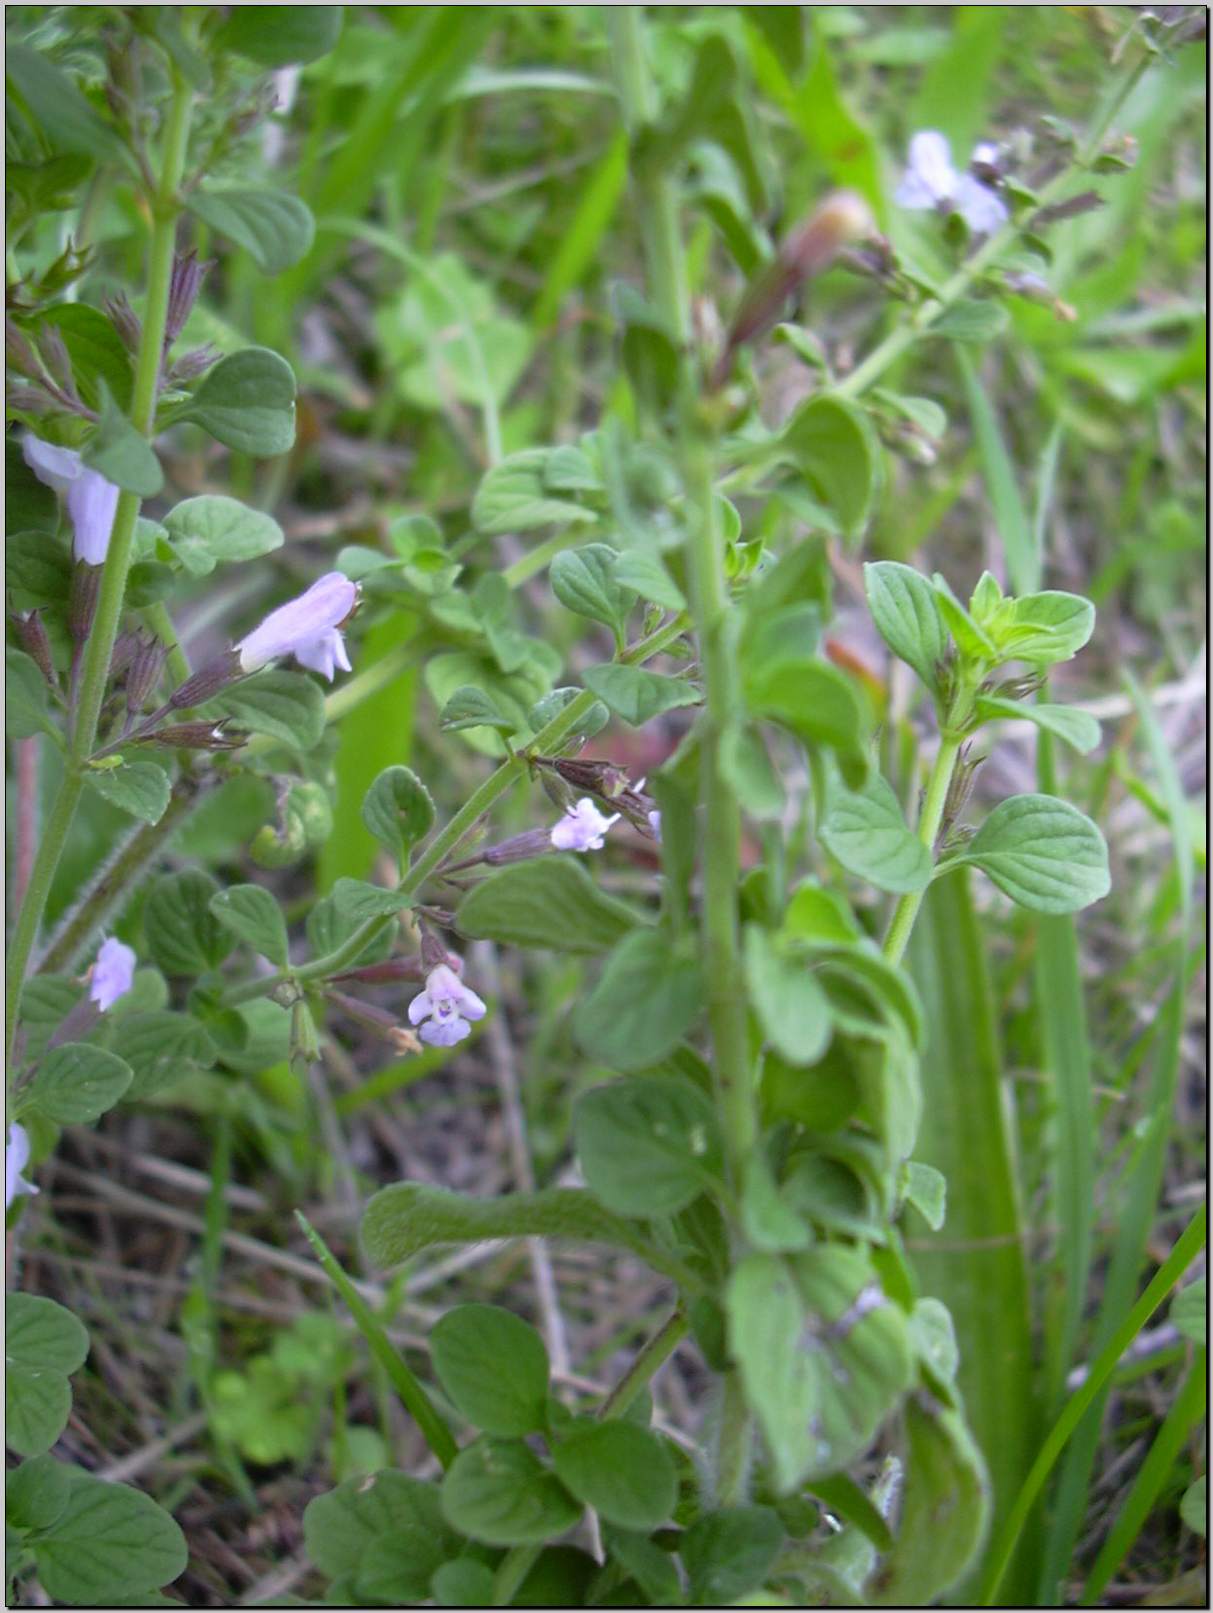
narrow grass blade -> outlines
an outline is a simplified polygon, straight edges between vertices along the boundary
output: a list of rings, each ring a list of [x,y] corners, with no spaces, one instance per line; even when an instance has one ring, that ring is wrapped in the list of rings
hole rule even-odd
[[[448,1426],[433,1404],[422,1385],[388,1338],[380,1323],[358,1293],[350,1279],[326,1245],[301,1212],[296,1211],[296,1218],[322,1267],[340,1293],[374,1356],[387,1373],[402,1402],[413,1417],[431,1450],[445,1470],[457,1455],[457,1446]]]
[[[1019,483],[993,407],[967,351],[957,344],[954,349],[969,406],[979,456],[997,527],[1003,542],[1010,590],[1017,595],[1035,590],[1040,574],[1040,566],[1032,523],[1019,488]]]
[[[1094,1362],[1084,1383],[1073,1395],[1044,1442],[992,1551],[980,1598],[982,1606],[1001,1605],[999,1593],[1021,1531],[1053,1466],[1089,1409],[1100,1396],[1126,1348],[1151,1318],[1205,1243],[1207,1226],[1207,1208],[1202,1205],[1137,1303],[1124,1318]]]
[[[1141,1109],[1146,1126],[1126,1174],[1116,1220],[1117,1234],[1104,1284],[1101,1307],[1094,1334],[1094,1348],[1102,1348],[1133,1302],[1160,1194],[1180,1072],[1188,940],[1192,915],[1193,857],[1186,802],[1176,769],[1151,707],[1135,680],[1127,679],[1154,762],[1161,793],[1170,813],[1181,901],[1181,929],[1173,947],[1172,988],[1162,1008],[1149,1087]],[[1085,1513],[1092,1468],[1099,1439],[1103,1405],[1102,1395],[1092,1407],[1067,1451],[1049,1509],[1049,1524],[1037,1597],[1045,1606],[1057,1600],[1059,1584],[1068,1569]]]
[[[959,1380],[970,1425],[991,1473],[994,1531],[1002,1525],[1029,1466],[1036,1416],[1031,1371],[1030,1305],[1020,1206],[1013,1165],[1014,1147],[1005,1106],[995,1016],[982,936],[965,873],[960,870],[935,882],[924,901],[907,956],[922,997],[930,1040],[924,1059],[924,1117],[914,1157],[944,1172],[948,1185],[947,1219],[941,1234],[914,1241],[910,1254],[924,1293],[940,1298],[953,1314],[961,1355]]]
[[[594,260],[604,236],[613,218],[626,185],[628,143],[626,131],[621,129],[586,181],[582,196],[565,230],[532,313],[532,325],[541,331],[553,320],[564,298],[579,282]]]
[[[1207,1350],[1197,1347],[1183,1383],[1139,1471],[1128,1496],[1099,1554],[1083,1589],[1079,1605],[1090,1606],[1095,1604],[1124,1560],[1147,1520],[1172,1469],[1191,1433],[1205,1415],[1207,1407]]]

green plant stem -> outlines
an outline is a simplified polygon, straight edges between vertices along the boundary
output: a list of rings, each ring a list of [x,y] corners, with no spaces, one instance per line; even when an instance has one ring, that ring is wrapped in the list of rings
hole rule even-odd
[[[161,600],[143,608],[144,620],[160,640],[167,652],[167,665],[176,686],[184,682],[191,676],[190,663],[180,643],[175,626],[167,609]]]
[[[958,738],[943,737],[930,774],[918,830],[918,837],[932,855],[942,820],[948,793],[962,741]],[[883,947],[886,958],[895,965],[901,961],[925,893],[920,891],[905,894],[898,900]]]
[[[638,1396],[672,1354],[688,1331],[689,1324],[681,1309],[675,1309],[663,1325],[641,1349],[627,1372],[604,1401],[598,1412],[599,1419],[603,1420],[624,1415]]]
[[[514,1546],[509,1550],[496,1571],[493,1587],[493,1607],[507,1607],[537,1560],[543,1548],[540,1544]]]
[[[72,730],[69,760],[54,808],[49,817],[11,941],[6,967],[6,1034],[11,1052],[21,989],[52,884],[83,789],[82,769],[92,750],[125,595],[135,529],[141,503],[139,496],[123,491],[118,501],[92,628],[86,646],[79,687],[79,703]],[[165,330],[179,204],[177,193],[183,174],[193,96],[190,87],[176,76],[165,129],[160,178],[152,203],[153,227],[150,249],[147,303],[136,364],[130,419],[145,437],[152,434]]]
[[[722,1507],[737,1506],[746,1500],[751,1448],[751,1420],[739,1371],[734,1368],[724,1374],[716,1486],[716,1501]]]
[[[1051,1470],[1091,1404],[1096,1400],[1125,1350],[1157,1310],[1205,1242],[1208,1210],[1202,1206],[1176,1243],[1168,1257],[1092,1365],[1084,1383],[1072,1396],[1045,1440],[1017,1498],[1000,1537],[989,1553],[987,1571],[979,1600],[982,1606],[996,1605],[998,1594],[1022,1529]]]
[[[409,868],[396,889],[405,896],[413,896],[477,822],[528,770],[523,756],[513,756],[488,777]],[[267,993],[290,979],[301,982],[328,977],[350,965],[393,920],[390,915],[368,919],[339,948],[298,968],[278,970],[275,974],[236,985],[223,995],[224,1006],[234,1006]],[[583,691],[533,738],[528,749],[540,755],[553,749],[573,733],[595,703],[596,697],[589,691]],[[659,653],[682,634],[685,625],[679,617],[630,647],[619,659],[626,664],[637,664]]]

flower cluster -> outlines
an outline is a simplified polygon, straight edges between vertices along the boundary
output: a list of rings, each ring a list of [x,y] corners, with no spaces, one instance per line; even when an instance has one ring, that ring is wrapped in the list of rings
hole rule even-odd
[[[959,173],[953,168],[948,140],[938,131],[921,131],[911,139],[908,167],[894,195],[894,201],[907,209],[957,211],[974,234],[990,235],[1009,217],[1007,207],[994,190],[972,172]],[[985,169],[995,167],[997,148],[984,142],[975,148],[970,164]]]
[[[73,554],[79,562],[100,567],[106,559],[120,489],[98,472],[86,466],[79,452],[48,443],[28,432],[22,441],[22,452],[26,463],[40,481],[65,497],[69,516],[73,525]]]

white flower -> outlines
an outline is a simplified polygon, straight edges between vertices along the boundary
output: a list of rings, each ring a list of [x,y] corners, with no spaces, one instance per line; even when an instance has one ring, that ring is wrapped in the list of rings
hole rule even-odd
[[[22,1176],[22,1172],[29,1159],[30,1149],[28,1135],[21,1125],[14,1122],[8,1128],[5,1153],[6,1177],[6,1212],[18,1194],[32,1194],[38,1191],[37,1187]]]
[[[418,1027],[422,1041],[435,1046],[450,1046],[464,1039],[470,1032],[469,1020],[478,1020],[485,1016],[486,1006],[478,995],[463,984],[453,968],[443,964],[430,971],[426,979],[425,990],[410,1002],[408,1013],[410,1024]]]
[[[551,844],[558,849],[584,852],[603,848],[605,834],[620,817],[619,813],[608,816],[601,813],[590,798],[583,798],[560,819],[550,832]]]
[[[90,985],[89,996],[103,1013],[131,989],[136,962],[136,955],[133,949],[111,936],[102,945],[89,975]]]
[[[76,559],[95,566],[103,565],[107,553],[120,489],[98,472],[85,466],[79,453],[46,442],[27,432],[22,444],[23,458],[40,481],[65,497],[73,529],[73,551]]]
[[[340,626],[353,611],[357,598],[357,586],[340,572],[330,572],[316,581],[303,595],[270,613],[263,622],[235,646],[242,670],[248,674],[283,656],[293,655],[300,664],[322,674],[327,680],[332,681],[335,669],[351,670]]]
[[[991,234],[1007,220],[1009,210],[993,190],[969,173],[958,173],[952,165],[948,140],[937,131],[924,131],[912,136],[908,168],[894,195],[894,202],[909,209],[940,209],[959,212],[974,233]],[[989,161],[994,148],[984,143],[976,147],[975,160]]]

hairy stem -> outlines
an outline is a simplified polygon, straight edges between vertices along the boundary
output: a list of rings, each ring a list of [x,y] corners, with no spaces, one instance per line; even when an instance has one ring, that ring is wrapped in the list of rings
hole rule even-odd
[[[597,1415],[602,1420],[624,1415],[639,1395],[673,1353],[688,1331],[689,1324],[681,1308],[674,1310],[665,1323],[642,1348],[626,1373],[604,1401]]]
[[[932,855],[941,824],[948,793],[962,742],[959,738],[943,737],[931,771],[918,829],[918,837]],[[894,964],[899,963],[903,955],[924,896],[925,891],[904,894],[897,903],[883,947],[886,958]]]
[[[141,499],[124,491],[118,501],[92,629],[85,649],[68,764],[38,852],[11,941],[6,968],[6,1033],[11,1051],[21,989],[52,884],[83,789],[83,767],[93,748],[115,639],[121,616]],[[164,340],[179,201],[177,193],[183,174],[193,96],[189,86],[178,77],[174,84],[165,130],[160,178],[152,201],[153,223],[146,308],[134,378],[130,420],[146,437],[152,434]]]

